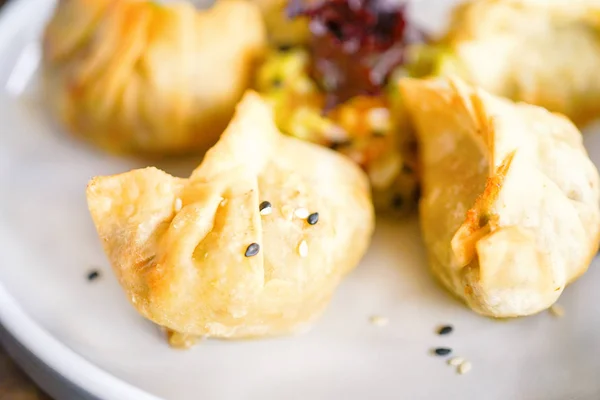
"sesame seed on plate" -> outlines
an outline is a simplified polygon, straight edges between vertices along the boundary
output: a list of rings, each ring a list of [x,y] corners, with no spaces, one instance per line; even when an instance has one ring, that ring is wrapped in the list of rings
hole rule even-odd
[[[559,318],[564,316],[565,314],[565,310],[562,306],[558,304],[553,304],[549,309],[550,313],[554,316]]]
[[[462,364],[465,361],[464,358],[460,357],[453,357],[448,360],[448,364],[452,366],[458,366]]]
[[[268,215],[272,213],[272,206],[270,202],[268,201],[264,201],[260,203],[259,207],[259,211],[261,215]]]
[[[251,243],[247,248],[245,252],[245,256],[248,257],[252,257],[258,254],[260,249],[260,245],[256,243]]]
[[[381,327],[388,325],[389,321],[389,319],[385,317],[377,315],[374,315],[369,318],[370,323],[376,326]]]
[[[316,212],[311,214],[307,217],[307,221],[309,225],[314,225],[318,222],[319,218],[319,214],[320,213]]]
[[[308,246],[306,241],[304,240],[303,240],[299,243],[298,250],[298,254],[303,258],[305,258],[308,254]]]
[[[175,212],[179,212],[182,208],[183,205],[182,202],[181,198],[176,198],[174,202],[174,210]]]
[[[444,356],[449,354],[453,351],[449,348],[435,348],[434,351],[435,354],[439,356]]]
[[[305,208],[300,207],[302,208],[297,208],[294,212],[294,214],[297,218],[302,219],[306,219],[310,215],[309,211]]]
[[[464,361],[458,366],[457,371],[460,375],[463,375],[469,372],[472,368],[472,364],[468,361]]]
[[[449,325],[446,325],[439,328],[438,333],[440,335],[445,335],[449,334],[453,331],[453,327]]]
[[[100,277],[100,272],[97,270],[93,270],[88,273],[87,278],[90,281],[92,281]]]

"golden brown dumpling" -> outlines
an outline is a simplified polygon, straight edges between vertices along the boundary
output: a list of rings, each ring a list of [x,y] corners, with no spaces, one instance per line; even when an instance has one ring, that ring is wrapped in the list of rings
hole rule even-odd
[[[600,27],[600,0],[479,0],[469,2],[459,7],[455,13],[449,34],[445,40],[451,50],[443,55],[447,65],[453,72],[460,71],[473,83],[495,94],[541,106],[566,115],[578,124],[584,124],[600,116]]]
[[[287,334],[305,329],[323,310],[343,275],[355,267],[367,249],[373,229],[374,219],[367,178],[354,163],[331,150],[282,135],[275,127],[271,110],[256,93],[249,93],[243,99],[231,124],[189,179],[176,178],[154,168],[141,169],[119,175],[92,179],[87,190],[88,205],[106,253],[128,297],[141,314],[158,324],[180,334],[172,343],[190,336],[225,338],[240,338]]]
[[[154,1],[138,0],[61,0],[44,34],[44,63],[49,100],[60,120],[73,132],[113,152],[142,153],[153,155],[166,155],[202,151],[214,144],[232,116],[236,104],[249,84],[254,61],[262,54],[266,39],[265,30],[258,7],[244,0],[219,0],[210,10],[198,11],[189,3],[183,2],[162,5]]]
[[[422,166],[422,198],[420,202],[421,225],[430,263],[434,273],[448,289],[464,300],[475,312],[494,317],[514,317],[532,314],[548,308],[558,299],[565,286],[584,273],[597,251],[600,238],[600,193],[598,172],[585,151],[580,133],[574,125],[564,117],[535,106],[513,103],[470,87],[460,82],[440,79],[433,81],[404,80],[401,85],[407,107],[416,126]]]

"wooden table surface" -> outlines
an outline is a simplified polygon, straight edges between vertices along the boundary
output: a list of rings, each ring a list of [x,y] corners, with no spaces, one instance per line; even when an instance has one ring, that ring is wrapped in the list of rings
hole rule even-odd
[[[15,364],[8,356],[0,345],[0,400],[52,400],[40,390]],[[0,0],[0,12],[2,7],[6,0]]]
[[[45,395],[14,363],[8,356],[0,345],[0,400],[51,400],[49,396]]]

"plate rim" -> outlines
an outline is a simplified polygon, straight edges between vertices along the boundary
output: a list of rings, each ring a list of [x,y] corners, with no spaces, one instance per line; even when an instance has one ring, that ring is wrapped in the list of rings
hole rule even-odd
[[[69,348],[36,323],[21,307],[0,282],[0,323],[7,332],[18,342],[47,366],[71,383],[97,397],[101,399],[130,400],[161,400],[160,398],[150,394],[114,376],[90,362]]]
[[[0,323],[12,337],[46,365],[68,381],[100,399],[131,400],[161,400],[160,398],[150,394],[121,379],[114,376],[86,359],[69,348],[36,323],[34,319],[28,315],[0,281]],[[7,2],[0,12],[0,38],[9,38],[18,31],[32,9],[53,7],[55,3],[47,0],[13,0]],[[0,103],[14,101],[10,96],[1,96]],[[2,52],[6,42],[0,44],[0,53]]]
[[[67,381],[96,397],[106,400],[164,400],[126,381],[111,374],[68,347],[32,318],[11,294],[0,279],[0,325],[19,343],[33,355]],[[21,30],[31,10],[38,8],[52,8],[56,0],[10,0],[0,11],[0,38],[9,38]],[[9,95],[4,97],[0,92],[0,111],[2,105],[16,100]],[[5,49],[8,39],[0,39],[0,55]],[[10,242],[3,245],[10,247]],[[0,230],[3,224],[0,219]]]

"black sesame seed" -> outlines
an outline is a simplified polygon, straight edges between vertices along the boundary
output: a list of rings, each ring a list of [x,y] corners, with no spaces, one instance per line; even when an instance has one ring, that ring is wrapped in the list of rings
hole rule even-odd
[[[93,270],[89,272],[87,278],[90,281],[92,281],[100,277],[100,275],[99,271],[95,270]]]
[[[401,194],[397,194],[392,197],[392,201],[391,201],[393,209],[400,209],[403,207],[404,203],[404,199]]]
[[[278,46],[278,51],[281,52],[287,52],[291,50],[292,49],[292,45],[288,44],[282,44]]]
[[[262,211],[267,208],[271,208],[272,206],[270,202],[268,201],[264,201],[260,203],[259,207],[259,211]]]
[[[449,348],[436,348],[434,351],[436,355],[443,356],[450,354],[453,351]]]
[[[255,243],[251,243],[247,248],[245,252],[245,256],[247,257],[251,257],[257,255],[259,252],[260,248],[259,244]]]
[[[282,87],[283,83],[282,79],[276,78],[274,79],[273,79],[271,83],[274,88],[278,88]]]
[[[438,333],[440,335],[445,335],[449,334],[453,331],[453,327],[449,325],[447,325],[439,328]]]
[[[318,212],[317,212],[310,214],[307,219],[308,224],[310,225],[314,225],[318,222],[319,218],[319,216]]]

